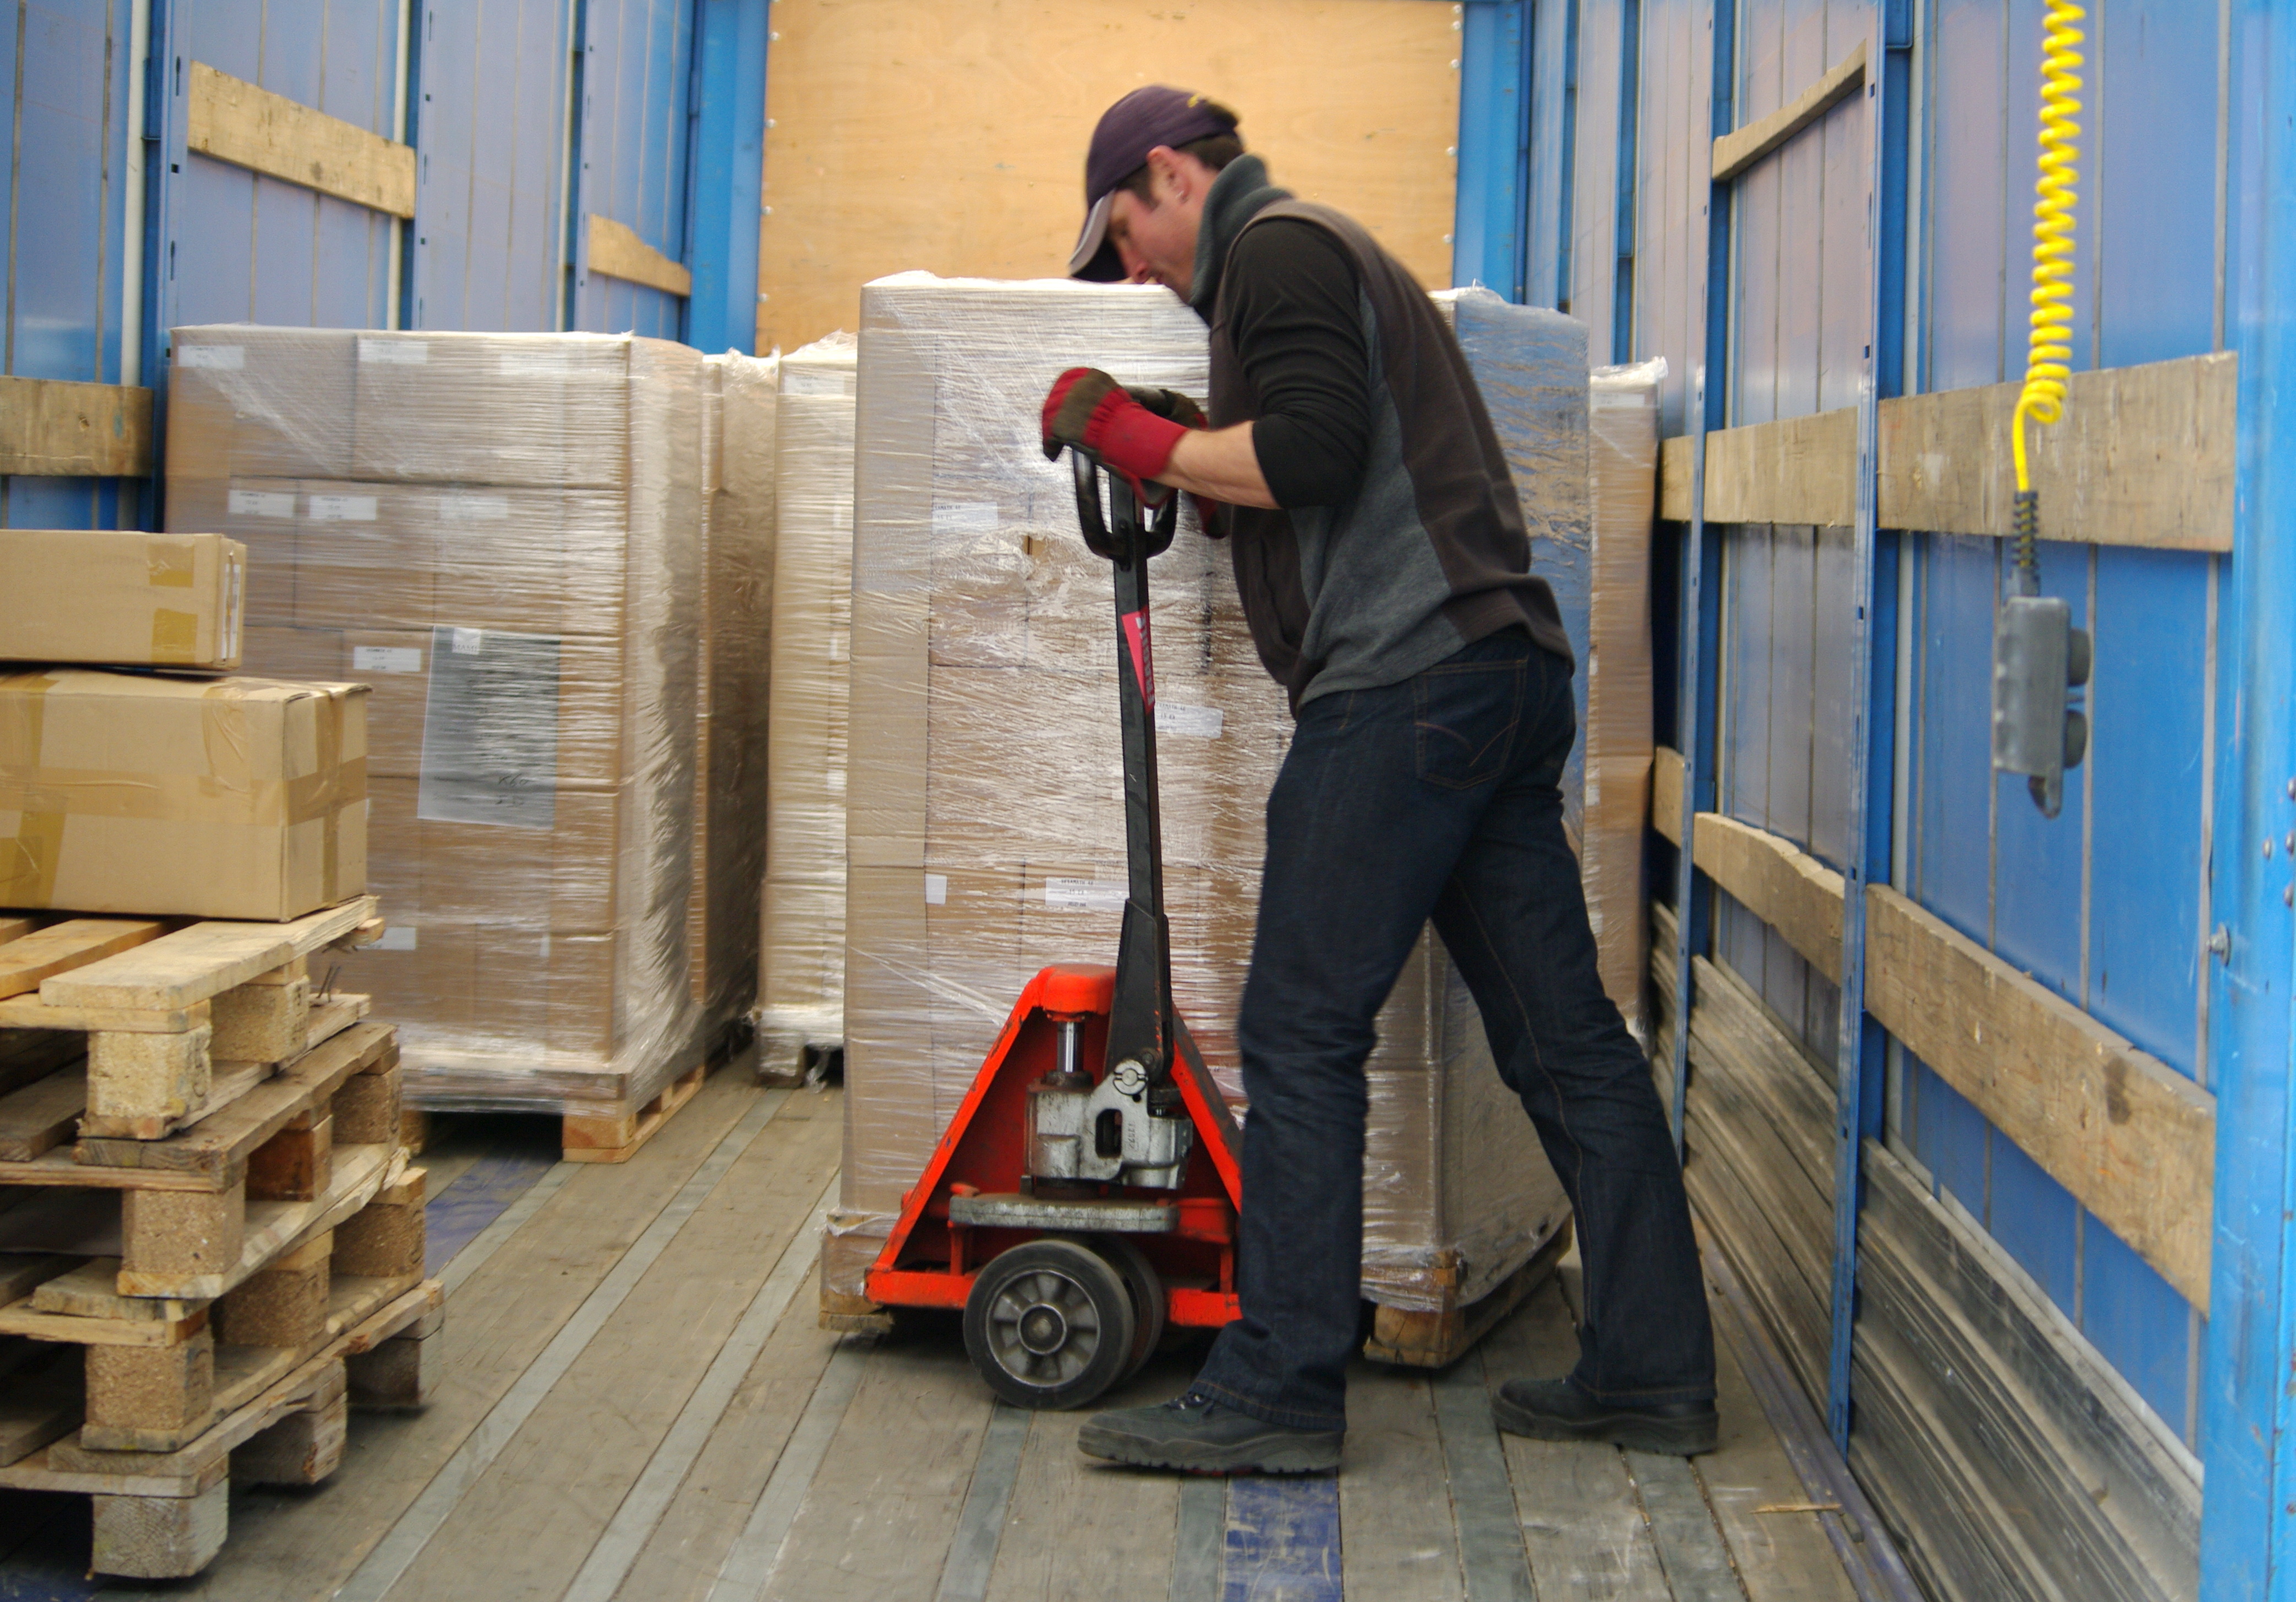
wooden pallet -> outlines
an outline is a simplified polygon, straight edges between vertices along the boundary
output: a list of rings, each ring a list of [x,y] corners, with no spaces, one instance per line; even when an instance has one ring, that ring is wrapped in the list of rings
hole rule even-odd
[[[759,1024],[756,1028],[757,1071],[759,1082],[771,1087],[792,1088],[842,1074],[844,1043],[842,1038],[823,1038],[806,1031],[779,1028]]]
[[[45,1256],[12,1272],[2,1292],[12,1298],[0,1312],[0,1337],[77,1347],[84,1355],[86,1414],[79,1442],[91,1449],[165,1451],[183,1446],[237,1405],[421,1280],[425,1244],[423,1170],[393,1166],[393,1177],[349,1212],[332,1206],[256,1263],[251,1242],[228,1289],[213,1297],[121,1295],[121,1259]],[[39,1444],[32,1421],[20,1418],[0,1433],[0,1462]]]
[[[427,1343],[443,1319],[443,1292],[436,1279],[387,1294],[379,1286],[348,1287],[332,1304],[327,1337],[283,1369],[274,1361],[257,1374],[230,1377],[228,1403],[205,1429],[171,1451],[116,1451],[58,1437],[0,1467],[0,1487],[86,1494],[94,1500],[93,1571],[136,1578],[175,1578],[196,1573],[215,1557],[227,1535],[230,1483],[314,1484],[325,1478],[340,1463],[350,1407],[401,1409],[423,1403],[435,1364]],[[11,1417],[9,1393],[0,1389],[0,1422]],[[17,1394],[29,1396],[34,1388],[29,1379]]]
[[[626,1101],[602,1104],[599,1112],[563,1115],[562,1135],[563,1159],[571,1163],[620,1163],[628,1161],[666,1123],[700,1091],[711,1065],[705,1061],[680,1075],[641,1106]]]
[[[76,1122],[82,1135],[152,1140],[195,1124],[250,1091],[283,1062],[299,1056],[365,1016],[366,997],[330,995],[313,985],[312,960],[331,946],[369,944],[383,931],[374,897],[360,896],[304,918],[278,924],[89,918],[42,924],[29,916],[0,914],[0,1124],[29,1121],[29,1142],[0,1132],[0,1160],[28,1160],[40,1154],[30,1146]]]
[[[1567,1219],[1555,1234],[1518,1269],[1477,1303],[1435,1311],[1407,1311],[1380,1305],[1375,1310],[1374,1331],[1364,1345],[1365,1355],[1374,1361],[1404,1366],[1440,1369],[1455,1362],[1547,1279],[1568,1251],[1572,1240],[1572,1225]]]

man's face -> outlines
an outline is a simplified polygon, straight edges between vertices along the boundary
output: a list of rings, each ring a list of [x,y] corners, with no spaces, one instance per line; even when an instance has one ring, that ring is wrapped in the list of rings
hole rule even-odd
[[[1160,283],[1185,298],[1190,291],[1204,196],[1216,175],[1193,158],[1160,147],[1151,152],[1148,165],[1154,203],[1145,202],[1130,189],[1117,190],[1112,200],[1108,231],[1130,282]]]

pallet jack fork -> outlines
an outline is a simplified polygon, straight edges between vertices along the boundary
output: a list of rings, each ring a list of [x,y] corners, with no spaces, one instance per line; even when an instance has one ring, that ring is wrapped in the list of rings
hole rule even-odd
[[[1079,1407],[1140,1368],[1169,1325],[1218,1328],[1237,1316],[1234,1279],[1241,1142],[1239,1129],[1174,1006],[1163,891],[1147,563],[1173,539],[1177,494],[1145,508],[1140,488],[1084,450],[1070,447],[1080,522],[1087,546],[1113,564],[1129,883],[1116,967],[1048,966],[1029,982],[865,1279],[867,1299],[880,1305],[962,1309],[967,1352],[985,1379],[1006,1401],[1028,1407]]]

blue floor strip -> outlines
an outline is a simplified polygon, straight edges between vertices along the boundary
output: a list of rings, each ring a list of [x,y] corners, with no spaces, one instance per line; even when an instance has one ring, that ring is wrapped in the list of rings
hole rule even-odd
[[[1342,1597],[1340,1490],[1335,1477],[1236,1478],[1229,1483],[1225,1546],[1223,1602],[1341,1602]]]
[[[541,1151],[513,1151],[485,1157],[427,1201],[425,1274],[436,1275],[465,1246],[556,1164],[556,1154]]]

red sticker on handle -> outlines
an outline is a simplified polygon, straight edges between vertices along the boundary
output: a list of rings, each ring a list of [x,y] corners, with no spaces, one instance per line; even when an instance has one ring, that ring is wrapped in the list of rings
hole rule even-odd
[[[1148,611],[1143,610],[1122,616],[1121,622],[1136,682],[1140,685],[1145,707],[1152,713],[1155,704],[1155,697]]]

